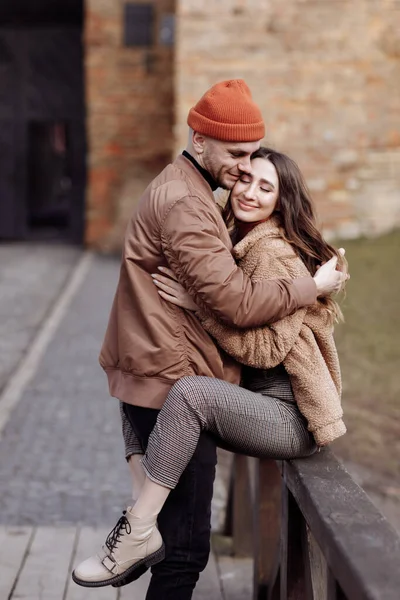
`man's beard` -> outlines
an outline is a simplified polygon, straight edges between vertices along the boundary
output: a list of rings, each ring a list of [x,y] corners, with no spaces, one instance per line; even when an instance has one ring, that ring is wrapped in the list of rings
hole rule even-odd
[[[236,181],[230,182],[225,182],[223,178],[229,176],[229,173],[223,171],[223,167],[220,166],[218,167],[215,162],[211,152],[209,150],[205,152],[203,160],[204,160],[204,167],[213,178],[216,183],[222,189],[230,191],[235,185]]]
[[[233,187],[233,185],[229,186],[225,183],[223,181],[219,181],[217,180],[219,187],[225,190],[230,191]]]
[[[221,169],[218,170],[213,159],[207,151],[204,156],[204,165],[209,174],[212,176],[218,186],[223,189],[232,189],[226,186],[228,185],[222,180],[220,173]]]
[[[214,165],[212,160],[210,160],[206,169],[208,171],[220,188],[230,191],[233,187],[234,183],[231,184],[224,181],[223,175],[220,174],[220,172],[215,173]]]
[[[236,182],[236,180],[231,183],[225,183],[220,176],[216,180],[219,186],[220,187],[225,190],[231,191],[233,188]],[[232,175],[231,177],[233,177]]]

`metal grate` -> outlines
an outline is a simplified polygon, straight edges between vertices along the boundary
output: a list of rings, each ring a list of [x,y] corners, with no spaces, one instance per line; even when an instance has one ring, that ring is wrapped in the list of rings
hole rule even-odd
[[[124,20],[124,44],[127,46],[151,46],[153,43],[153,25],[154,13],[153,6],[148,4],[138,4],[128,3],[125,5]]]

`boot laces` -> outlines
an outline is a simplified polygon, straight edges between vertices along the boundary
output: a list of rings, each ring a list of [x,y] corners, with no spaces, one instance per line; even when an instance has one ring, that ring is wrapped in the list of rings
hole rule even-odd
[[[128,519],[126,517],[126,510],[124,510],[122,515],[115,526],[111,531],[107,537],[105,544],[111,554],[119,542],[122,535],[129,534],[131,533],[131,526]]]

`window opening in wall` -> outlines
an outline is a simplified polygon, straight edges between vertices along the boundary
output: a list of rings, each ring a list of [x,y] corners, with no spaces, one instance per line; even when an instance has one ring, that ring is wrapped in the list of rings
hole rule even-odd
[[[67,230],[70,225],[71,199],[71,182],[69,161],[68,130],[67,124],[62,122],[30,122],[28,126],[28,172],[27,213],[28,227],[31,234],[37,234],[41,237],[53,237]]]
[[[153,43],[154,7],[149,4],[140,4],[126,3],[124,9],[124,42],[125,46],[135,46],[144,47],[151,46]]]
[[[166,14],[162,15],[160,23],[159,32],[159,44],[166,46],[174,46],[175,30],[175,15],[171,13]]]

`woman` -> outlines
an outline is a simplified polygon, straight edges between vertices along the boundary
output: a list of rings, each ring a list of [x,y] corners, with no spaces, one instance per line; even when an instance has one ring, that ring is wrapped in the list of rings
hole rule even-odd
[[[202,377],[184,377],[173,386],[159,415],[143,459],[144,483],[134,507],[128,509],[106,541],[103,564],[113,575],[105,582],[93,581],[93,585],[123,585],[139,576],[147,567],[163,558],[163,543],[156,525],[157,517],[170,492],[175,486],[194,453],[201,431],[207,431],[216,437],[219,444],[232,450],[254,456],[278,459],[287,459],[309,456],[319,447],[327,444],[347,431],[342,420],[340,368],[333,338],[333,322],[341,318],[340,308],[332,298],[322,299],[315,306],[302,309],[272,325],[246,330],[238,330],[221,323],[211,314],[199,309],[177,281],[155,274],[154,281],[162,298],[195,313],[204,327],[222,348],[244,365],[242,388],[217,379]],[[224,214],[227,225],[232,228],[234,255],[243,271],[254,281],[288,276],[294,278],[314,273],[320,263],[335,257],[344,266],[344,258],[324,241],[316,227],[313,207],[301,174],[296,164],[286,155],[262,147],[252,155],[250,174],[243,174],[231,192]],[[139,452],[129,421],[129,405],[125,405],[124,431],[128,454]],[[85,570],[85,561],[74,573],[75,582],[81,583],[80,576]],[[165,273],[173,277],[173,273],[166,268]]]

